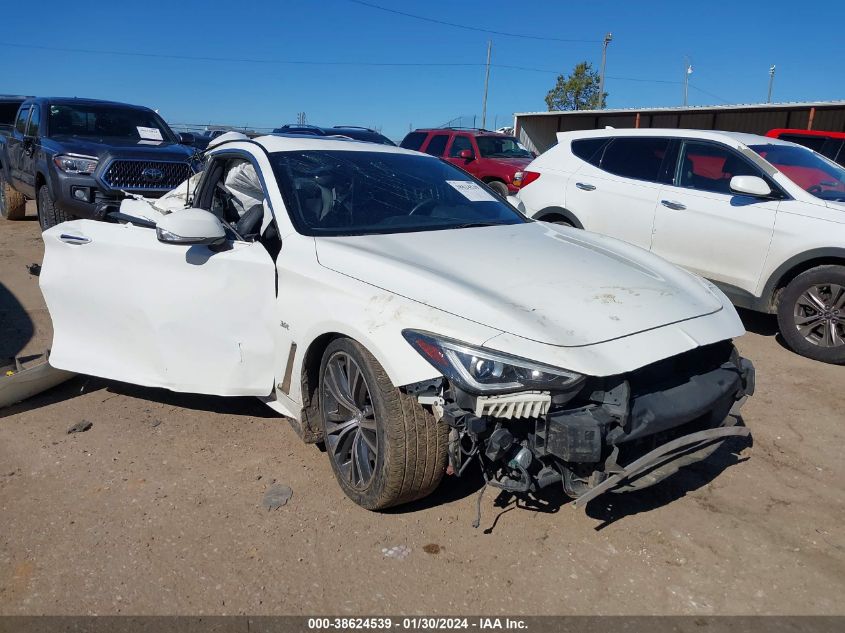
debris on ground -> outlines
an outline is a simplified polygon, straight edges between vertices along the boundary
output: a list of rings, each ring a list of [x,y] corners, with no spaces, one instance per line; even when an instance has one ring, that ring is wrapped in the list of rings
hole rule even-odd
[[[425,553],[434,555],[439,554],[442,548],[439,544],[434,543],[431,543],[424,545],[423,550]]]
[[[411,553],[411,549],[405,545],[399,545],[388,548],[382,548],[382,554],[387,558],[393,558],[401,560],[407,557]]]
[[[92,422],[86,420],[82,420],[71,426],[67,431],[67,434],[78,433],[84,432],[88,430],[93,426]]]
[[[28,269],[30,275],[38,277],[41,271],[41,265],[37,263],[33,263],[25,267]]]
[[[270,511],[277,509],[282,506],[287,504],[292,496],[292,490],[290,487],[280,484],[274,484],[268,488],[264,495],[262,502],[263,507]]]
[[[154,419],[151,423],[151,427],[155,428],[161,424],[161,420],[157,419]]]

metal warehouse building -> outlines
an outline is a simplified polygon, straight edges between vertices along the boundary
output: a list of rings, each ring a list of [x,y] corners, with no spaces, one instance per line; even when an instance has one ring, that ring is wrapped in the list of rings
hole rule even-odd
[[[721,106],[588,110],[515,113],[514,132],[522,143],[531,150],[542,153],[555,144],[557,132],[591,129],[600,129],[609,126],[616,128],[664,128],[713,129],[763,134],[772,129],[779,128],[807,129],[845,132],[845,100],[809,103],[758,104]]]

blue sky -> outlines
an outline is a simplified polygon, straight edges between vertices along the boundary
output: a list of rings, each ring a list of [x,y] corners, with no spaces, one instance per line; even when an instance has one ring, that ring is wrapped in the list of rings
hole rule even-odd
[[[770,64],[776,64],[774,101],[832,100],[845,98],[844,2],[817,0],[806,8],[780,0],[732,2],[519,2],[496,0],[401,2],[394,0],[367,0],[382,7],[484,29],[587,42],[559,42],[493,35],[418,20],[344,0],[258,1],[254,2],[180,1],[114,2],[89,4],[43,1],[36,4],[6,3],[0,41],[0,93],[97,97],[138,103],[157,108],[169,122],[222,123],[270,127],[293,121],[301,110],[311,123],[379,126],[390,137],[400,139],[411,126],[439,125],[461,115],[466,126],[475,114],[480,125],[487,39],[493,40],[493,64],[549,70],[540,72],[493,66],[491,73],[487,128],[511,122],[513,112],[545,110],[544,96],[555,82],[554,72],[567,72],[584,59],[599,67],[602,36],[612,31],[607,67],[608,107],[680,106],[685,55],[693,65],[689,102],[694,105],[765,101]],[[478,64],[463,66],[357,66],[350,63]],[[274,63],[278,61],[343,62],[350,65]],[[234,61],[176,59],[165,56],[221,58]],[[32,45],[76,51],[29,48],[14,45]],[[164,56],[118,55],[113,52]]]

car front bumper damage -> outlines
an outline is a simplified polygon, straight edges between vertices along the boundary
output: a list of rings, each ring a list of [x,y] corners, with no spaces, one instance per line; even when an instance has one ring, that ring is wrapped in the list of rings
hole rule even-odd
[[[448,385],[418,385],[419,401],[431,405],[452,428],[449,473],[460,475],[474,459],[480,463],[487,484],[515,493],[533,492],[557,482],[579,507],[602,494],[644,488],[663,480],[684,466],[707,458],[729,437],[750,435],[738,415],[739,408],[754,391],[755,377],[752,362],[740,357],[731,343],[726,341],[687,352],[620,376],[587,379],[575,393],[559,394],[527,392],[499,397],[473,396]]]

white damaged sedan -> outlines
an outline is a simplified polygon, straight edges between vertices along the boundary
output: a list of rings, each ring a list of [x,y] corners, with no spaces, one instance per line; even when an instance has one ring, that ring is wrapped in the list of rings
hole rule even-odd
[[[46,249],[40,283],[55,327],[50,363],[59,368],[172,391],[257,397],[289,419],[304,442],[324,442],[338,482],[349,498],[367,509],[383,509],[431,494],[446,472],[457,476],[477,462],[489,484],[518,494],[557,484],[582,503],[606,491],[643,487],[708,454],[730,435],[748,435],[735,412],[754,387],[753,366],[738,355],[731,341],[745,331],[732,305],[716,287],[638,248],[610,238],[527,219],[473,177],[440,159],[395,147],[299,135],[230,140],[208,150],[203,174],[186,197],[192,208],[165,208],[157,201],[129,200],[106,222],[74,219],[44,232]]]

